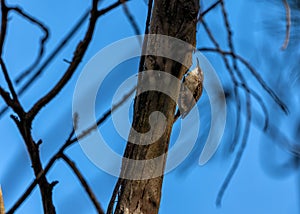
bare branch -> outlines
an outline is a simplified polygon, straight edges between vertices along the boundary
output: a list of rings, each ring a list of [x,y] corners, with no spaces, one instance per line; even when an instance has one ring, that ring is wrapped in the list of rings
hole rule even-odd
[[[209,12],[213,9],[220,3],[221,3],[222,0],[219,0],[217,1],[204,11],[200,13],[200,17],[199,15],[198,20],[199,22],[207,13],[208,15],[208,11]]]
[[[106,8],[102,9],[103,10],[98,11],[98,17],[103,15],[119,6],[124,3],[129,1],[131,0],[118,0],[118,1],[111,5]]]
[[[234,95],[236,102],[236,110],[237,108],[236,115],[235,134],[235,136],[233,140],[233,143],[237,142],[238,140],[240,124],[240,120],[241,104],[241,100],[238,94],[238,81],[235,76],[233,70],[230,65],[229,61],[226,57],[226,55],[223,55],[221,54],[223,61],[230,76],[233,86]],[[221,48],[219,44],[214,37],[211,31],[205,21],[203,17],[201,20],[201,24],[202,23],[204,28],[210,39],[216,48],[217,50],[221,50]]]
[[[70,40],[81,27],[85,21],[88,17],[90,10],[89,8],[82,16],[69,32],[60,42],[54,49],[37,70],[21,87],[18,91],[17,93],[18,95],[22,95],[41,75],[45,69],[55,58],[62,49],[67,45]],[[0,111],[0,117],[4,115],[4,113],[8,110],[8,106],[4,106]],[[21,80],[22,82],[23,77],[21,79],[20,75],[15,81],[20,81],[16,83],[20,83]],[[29,75],[33,70],[30,71],[30,72],[25,75],[24,76],[25,77]]]
[[[95,125],[92,125],[80,134],[77,136],[77,140],[79,140],[85,137],[91,133],[92,131],[96,130],[96,128],[104,122],[112,113],[113,112],[119,108],[135,91],[136,90],[136,86],[135,86],[126,94],[124,96],[119,102],[112,106],[112,108],[106,111],[97,121]]]
[[[36,80],[42,74],[45,69],[54,59],[61,50],[67,45],[70,40],[81,27],[87,18],[89,14],[90,9],[88,9],[82,16],[65,37],[45,60],[44,62],[30,78],[21,87],[18,91],[18,95],[22,95]],[[113,5],[112,6],[100,11],[98,15],[104,15],[109,10],[113,9],[121,3],[117,3]],[[8,109],[7,105],[0,110],[0,118]],[[24,78],[19,76],[16,80],[19,83]],[[31,73],[32,69],[30,72],[25,75],[24,76],[24,77],[28,76]]]
[[[245,83],[240,83],[239,82],[238,87],[244,88],[243,89],[246,91],[257,100],[259,104],[262,109],[264,117],[265,117],[264,122],[263,131],[266,131],[268,129],[269,125],[269,115],[266,105],[259,94],[253,90],[249,88],[247,88],[245,87]]]
[[[232,62],[235,73],[234,74],[232,70],[226,57],[222,52],[220,46],[216,40],[208,27],[202,18],[199,20],[202,21],[204,27],[209,37],[212,41],[218,51],[221,55],[232,80],[234,89],[234,93],[236,100],[237,110],[237,114],[236,129],[233,141],[231,147],[231,151],[233,151],[238,141],[239,135],[240,121],[241,103],[240,99],[238,95],[238,87],[243,88],[245,93],[246,99],[246,114],[247,118],[245,122],[245,127],[241,146],[235,158],[234,163],[231,168],[221,188],[216,201],[217,205],[220,206],[222,198],[233,176],[236,171],[247,143],[248,136],[249,136],[251,120],[251,95],[256,99],[262,108],[265,115],[265,124],[264,131],[268,126],[268,112],[264,102],[258,94],[248,86],[244,76],[237,65],[238,58],[232,57]],[[227,40],[229,48],[231,53],[235,53],[233,42],[233,38],[231,29],[225,5],[223,0],[220,0],[221,8],[227,34]],[[237,75],[237,78],[234,76]]]
[[[39,48],[38,55],[37,57],[34,61],[31,66],[23,72],[17,77],[16,82],[17,83],[20,81],[32,71],[40,62],[42,58],[44,52],[45,46],[45,44],[49,36],[49,31],[47,27],[42,23],[35,18],[28,14],[24,12],[21,8],[17,7],[10,7],[9,9],[14,11],[18,14],[31,22],[41,28],[44,33],[44,36],[41,38]]]
[[[8,73],[7,68],[3,60],[1,59],[3,58],[0,58],[0,62],[2,70],[3,73],[6,81],[8,85],[10,91],[12,95],[13,99],[17,101],[18,99],[18,97],[16,93],[13,85]]]
[[[40,179],[46,175],[52,167],[55,162],[61,157],[61,155],[66,148],[73,143],[69,142],[71,141],[71,137],[73,136],[74,132],[73,128],[68,138],[65,143],[59,150],[56,154],[52,156],[50,160],[46,165],[47,166],[43,169],[45,170],[41,170],[25,191],[21,196],[10,209],[7,213],[8,214],[13,214],[19,207],[29,196],[34,189],[36,185],[40,182]]]
[[[92,39],[97,20],[101,16],[105,14],[121,4],[120,0],[106,8],[99,11],[97,9],[97,5],[98,1],[94,0],[93,3],[93,7],[91,10],[91,15],[89,25],[86,33],[83,40],[78,44],[76,49],[71,63],[61,79],[58,82],[47,94],[34,104],[34,106],[29,110],[28,115],[29,117],[33,119],[35,115],[57,95],[67,83],[71,78],[81,61]]]
[[[221,3],[221,9],[225,26],[225,28],[227,32],[227,41],[229,48],[231,52],[235,53],[235,49],[233,45],[233,36],[227,13],[225,6],[224,0],[222,0]],[[233,67],[236,74],[237,74],[238,78],[242,83],[245,87],[246,103],[251,103],[249,94],[250,88],[247,83],[244,76],[237,65],[237,60],[236,58],[232,58]],[[233,149],[230,151],[234,151],[236,144],[238,143],[239,137],[240,131],[239,133],[240,125],[240,109],[241,111],[240,107],[238,110],[237,119],[236,129],[232,143],[231,149]],[[247,115],[246,126],[249,126],[250,121],[249,119],[249,115]],[[245,111],[250,112],[251,106],[251,104],[246,106],[247,110]],[[250,130],[245,129],[244,130],[244,135],[249,131]],[[264,105],[263,101],[262,103],[258,103],[262,106],[264,106]],[[261,98],[260,100],[257,100],[260,102]]]
[[[90,10],[91,9],[87,9],[81,17],[77,22],[71,29],[69,32],[60,42],[54,49],[50,55],[46,58],[44,62],[30,78],[20,89],[18,92],[19,95],[22,95],[27,88],[41,75],[44,70],[54,59],[58,54],[68,43],[75,34],[81,27],[85,21],[88,17]],[[30,74],[32,72],[30,72],[26,74],[21,74],[15,81],[18,83],[20,83],[24,77]]]
[[[5,64],[1,57],[0,60],[0,62],[3,74],[8,85],[12,98],[11,98],[9,93],[4,90],[4,89],[0,87],[0,93],[3,98],[8,106],[10,106],[18,115],[23,116],[25,113],[19,101],[18,97],[16,93],[8,72]]]
[[[234,157],[234,162],[229,171],[219,191],[216,201],[216,204],[219,208],[221,205],[223,196],[226,190],[236,171],[241,161],[242,156],[245,150],[246,144],[247,146],[247,141],[250,131],[250,127],[251,127],[250,123],[252,116],[251,112],[249,108],[247,108],[247,120],[245,128],[246,131],[245,131],[243,136],[242,143],[237,153],[235,159]],[[250,105],[251,100],[249,98],[247,101],[247,105]]]
[[[121,107],[124,102],[135,92],[136,87],[135,87],[129,91],[124,97],[109,110],[106,111],[97,121],[97,126],[92,125],[84,131],[76,138],[71,138],[73,137],[75,132],[73,128],[67,139],[63,145],[61,147],[50,159],[46,166],[31,183],[27,188],[22,195],[12,207],[8,212],[8,214],[13,213],[17,210],[20,205],[24,202],[31,193],[41,178],[47,174],[57,160],[60,159],[65,150],[75,143],[78,140],[82,139],[88,135],[89,134],[105,121],[110,115],[120,107]]]
[[[151,17],[153,4],[153,0],[149,0],[148,5],[148,9],[146,21],[144,34],[146,35],[149,34],[150,24]],[[142,72],[144,69],[145,56],[143,54],[140,58],[139,67],[139,72]],[[147,37],[145,37],[142,45],[142,54],[145,53],[146,53],[146,49],[148,41],[147,42]]]
[[[94,205],[94,206],[99,214],[104,214],[104,213],[103,209],[102,209],[100,204],[97,199],[92,190],[83,176],[79,170],[76,166],[75,163],[64,154],[62,154],[61,158],[67,163],[77,177],[84,188],[90,199]]]
[[[2,57],[3,48],[4,44],[7,31],[8,15],[9,10],[6,5],[5,0],[1,0],[1,24],[0,41],[0,57]]]
[[[227,51],[219,50],[215,48],[198,48],[199,51],[210,52],[218,52],[221,54],[228,55],[239,60],[242,64],[244,64],[253,75],[263,88],[271,97],[275,102],[282,110],[285,114],[288,114],[289,112],[288,108],[284,103],[276,94],[266,83],[254,68],[242,57],[230,51]]]
[[[140,35],[141,33],[137,23],[130,11],[126,3],[127,2],[123,2],[122,6],[125,14],[129,21],[136,35]],[[142,41],[138,41],[140,42],[141,45],[142,43]]]

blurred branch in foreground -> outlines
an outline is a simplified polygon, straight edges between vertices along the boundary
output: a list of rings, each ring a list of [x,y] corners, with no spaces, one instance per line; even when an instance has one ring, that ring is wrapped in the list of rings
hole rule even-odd
[[[4,202],[2,194],[1,185],[0,187],[0,214],[4,214],[5,212],[4,206]]]

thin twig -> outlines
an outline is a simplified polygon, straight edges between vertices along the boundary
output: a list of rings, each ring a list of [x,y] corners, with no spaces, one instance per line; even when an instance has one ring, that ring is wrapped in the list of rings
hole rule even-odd
[[[8,85],[11,95],[12,93],[13,100],[18,101],[18,97],[16,93],[12,82],[10,76],[9,78],[9,74],[6,66],[2,58],[0,56],[0,62],[2,70],[5,80]]]
[[[238,93],[238,81],[235,76],[233,70],[230,65],[229,61],[226,56],[226,55],[221,54],[222,58],[227,70],[229,73],[231,80],[233,84],[233,91],[236,102],[235,101],[237,111],[236,112],[235,134],[235,136],[232,142],[237,142],[238,139],[237,138],[239,132],[240,126],[240,120],[241,104],[241,100]],[[201,20],[201,22],[206,32],[212,42],[215,46],[217,50],[221,50],[219,43],[217,42],[208,26],[205,21],[203,17]]]
[[[266,130],[268,123],[268,113],[264,103],[260,96],[256,93],[252,94],[253,90],[251,90],[246,81],[244,76],[237,65],[237,58],[232,57],[232,61],[235,74],[233,72],[225,55],[221,53],[221,49],[202,17],[200,20],[203,24],[206,31],[218,51],[222,56],[226,66],[227,70],[228,70],[234,85],[234,94],[236,98],[237,102],[237,114],[236,129],[233,141],[231,148],[234,148],[238,141],[240,122],[240,116],[241,108],[240,99],[237,92],[237,87],[241,87],[245,91],[246,101],[246,111],[247,119],[245,122],[245,130],[243,135],[242,144],[235,158],[234,163],[229,172],[223,184],[217,197],[216,203],[220,207],[222,198],[232,178],[235,173],[240,162],[245,148],[247,143],[248,136],[249,136],[251,120],[251,99],[250,94],[258,101],[262,108],[265,115],[265,125],[264,130]],[[236,53],[233,44],[233,40],[232,33],[227,13],[225,7],[224,1],[221,0],[221,7],[222,11],[223,19],[225,23],[225,27],[227,32],[227,39],[229,48],[231,53]],[[238,79],[234,76],[237,75]]]
[[[151,15],[152,13],[153,0],[149,0],[148,5],[148,9],[146,21],[145,28],[145,32],[144,34],[146,37],[144,37],[144,40],[142,46],[142,56],[140,57],[139,68],[138,72],[142,72],[144,69],[145,55],[148,41],[147,39],[147,34],[149,34],[150,26]]]
[[[104,213],[103,209],[102,209],[100,204],[97,199],[92,190],[85,179],[82,174],[76,166],[74,162],[64,154],[62,154],[61,157],[69,166],[72,170],[79,180],[81,184],[84,188],[90,199],[94,205],[95,208],[99,214],[104,214]]]
[[[221,187],[217,196],[216,203],[216,204],[219,208],[221,205],[223,196],[226,190],[236,171],[241,161],[242,156],[245,150],[246,144],[247,146],[247,141],[250,131],[250,127],[251,127],[250,123],[252,116],[251,112],[249,108],[247,108],[247,121],[245,128],[246,131],[243,136],[242,143],[237,153],[235,159],[234,157],[234,162],[227,175]],[[247,103],[247,105],[250,105],[251,103],[250,98]]]
[[[43,204],[44,212],[47,213],[55,213],[55,208],[53,204],[52,197],[52,190],[56,182],[49,184],[45,175],[44,172],[50,169],[52,165],[57,158],[51,160],[53,163],[48,165],[48,168],[43,168],[41,163],[39,151],[39,146],[41,142],[35,143],[32,137],[31,131],[31,127],[32,121],[35,117],[38,112],[39,111],[33,112],[30,109],[30,111],[23,116],[23,115],[18,114],[19,118],[15,117],[12,117],[16,124],[23,138],[27,148],[31,161],[32,167],[34,171],[36,184],[31,187],[31,192],[35,185],[39,184]],[[85,41],[79,43],[75,56],[74,61],[80,61],[92,37],[96,22],[98,18],[98,11],[97,7],[98,3],[98,0],[93,0],[93,6],[91,11],[91,15],[90,24],[88,30],[86,34]],[[11,210],[17,209],[18,206],[26,199],[30,192],[29,190],[28,195],[22,196],[20,200],[15,204]],[[61,88],[66,84],[68,80],[64,82],[60,80],[61,85],[60,86]],[[55,97],[48,96],[47,99],[51,100]]]
[[[221,0],[219,0],[217,1],[204,11],[200,13],[200,17],[199,15],[198,20],[199,22],[207,13],[208,15],[208,11],[209,12],[213,9],[220,3],[221,3]]]
[[[243,89],[246,91],[257,100],[259,104],[262,109],[264,117],[264,122],[263,131],[266,131],[268,129],[269,125],[269,114],[265,103],[263,102],[262,98],[258,93],[253,90],[249,88],[246,88],[244,83],[240,83],[239,82],[238,87],[244,88]]]
[[[125,14],[129,21],[133,29],[135,34],[138,35],[142,34],[141,33],[137,23],[130,11],[126,3],[127,2],[123,2],[122,6]],[[140,46],[141,44],[142,46],[142,41],[139,39]],[[137,37],[139,38],[141,37]]]
[[[6,36],[7,26],[7,18],[9,9],[7,7],[5,3],[5,0],[1,0],[0,2],[1,4],[1,23],[0,40],[0,55],[1,59],[2,57],[3,48]],[[3,110],[2,108],[0,112],[0,117],[5,113],[8,108],[6,105]],[[1,88],[2,93],[5,90]],[[10,100],[9,98],[8,100]]]
[[[222,0],[221,1],[221,9],[225,26],[226,32],[227,30],[227,40],[228,46],[231,52],[235,53],[235,50],[233,44],[232,32],[229,21],[227,13],[225,7],[224,1]],[[240,118],[241,106],[239,105],[237,109],[237,116],[236,129],[234,133],[234,136],[231,147],[231,152],[233,152],[237,143],[238,143],[240,134],[240,123],[241,119]],[[232,58],[233,67],[235,72],[235,74],[237,74],[239,81],[246,85],[245,86],[246,101],[247,103],[249,98],[250,99],[249,95],[247,94],[247,90],[249,90],[249,87],[246,81],[245,80],[244,76],[240,71],[237,65],[237,61],[236,58]],[[246,106],[246,108],[251,108],[251,106]],[[246,121],[246,123],[248,122],[250,121]]]
[[[221,54],[229,55],[239,60],[253,75],[260,84],[262,87],[270,96],[274,101],[281,109],[285,114],[288,114],[289,113],[289,109],[288,108],[284,103],[276,94],[266,83],[254,68],[242,57],[230,51],[227,51],[219,50],[215,48],[198,48],[199,51],[214,52],[218,52]]]
[[[41,22],[37,20],[37,19],[26,13],[20,8],[18,7],[10,7],[9,9],[14,11],[18,14],[31,22],[41,28],[44,33],[44,36],[41,38],[39,48],[38,55],[37,57],[29,68],[22,72],[16,79],[16,83],[18,83],[20,81],[32,71],[40,62],[42,58],[44,52],[45,46],[45,44],[49,36],[49,31],[47,27]]]
[[[55,58],[59,53],[68,43],[75,34],[82,26],[88,17],[90,10],[91,9],[88,9],[71,29],[69,32],[59,43],[45,60],[36,71],[21,87],[18,91],[17,93],[19,96],[24,94],[23,93],[37,80],[37,78],[41,76],[45,69]],[[6,111],[7,113],[8,108],[9,107],[5,106],[0,110],[0,118],[3,116]],[[23,80],[21,79],[20,78],[18,83],[19,83]],[[27,74],[28,76],[33,70]],[[17,79],[14,81],[17,81],[18,77]]]
[[[29,110],[28,115],[30,118],[34,118],[37,113],[51,101],[52,101],[64,87],[68,82],[70,80],[81,61],[86,52],[89,45],[92,39],[97,21],[99,17],[103,15],[112,10],[121,4],[121,2],[119,1],[99,11],[97,9],[98,0],[93,2],[93,7],[91,11],[91,15],[89,25],[83,40],[78,44],[73,57],[72,62],[62,77],[54,87],[45,95],[38,101],[34,104],[32,108]]]
[[[58,54],[68,43],[75,34],[77,32],[78,32],[88,17],[90,10],[91,9],[87,9],[81,17],[68,33],[59,43],[45,60],[44,62],[30,78],[20,89],[18,92],[19,95],[22,95],[25,90],[35,81],[37,77],[39,77],[44,70],[53,60]],[[18,83],[20,83],[24,77],[29,75],[30,74],[32,70],[27,73],[23,73],[14,80]]]
[[[1,24],[0,41],[0,57],[2,57],[3,48],[6,36],[7,31],[8,15],[9,10],[6,5],[5,0],[1,0]]]
[[[10,213],[14,213],[17,209],[26,199],[31,193],[35,187],[38,183],[41,177],[46,175],[49,171],[55,162],[60,158],[64,151],[76,142],[81,139],[82,139],[87,136],[100,125],[115,111],[120,107],[121,107],[124,102],[128,100],[128,98],[132,95],[136,88],[137,87],[133,87],[128,93],[124,95],[124,97],[109,110],[106,111],[96,122],[97,126],[93,125],[92,125],[80,134],[79,134],[77,138],[73,138],[75,131],[73,128],[65,142],[55,154],[51,157],[43,171],[40,172],[38,176],[34,179],[21,196],[8,212],[8,214]]]
[[[241,161],[241,159],[246,147],[250,131],[252,115],[251,112],[251,106],[250,89],[246,81],[244,76],[237,65],[237,60],[236,58],[232,58],[233,65],[235,72],[242,83],[242,87],[243,86],[245,90],[246,102],[246,114],[247,118],[245,122],[245,127],[243,133],[242,143],[238,152],[236,156],[235,155],[234,163],[230,169],[226,177],[226,178],[221,187],[216,201],[217,206],[221,206],[222,199],[224,194],[238,167]],[[226,11],[225,6],[224,0],[222,0],[221,3],[221,8],[227,34],[228,45],[231,52],[235,54],[235,48],[234,50],[232,31],[230,25],[228,16]],[[236,130],[235,135],[236,139],[234,139],[233,144],[237,143],[238,139],[238,134],[240,133]],[[259,103],[264,107],[264,103],[263,102]],[[268,115],[268,112],[266,112],[266,119]],[[261,102],[261,99],[257,100]],[[240,118],[240,115],[237,116]]]
[[[2,88],[0,88],[0,93],[2,97],[5,101],[8,107],[9,105],[18,115],[22,117],[25,113],[21,105],[18,97],[16,93],[8,72],[7,68],[4,62],[0,56],[0,62],[3,74],[4,74],[5,80],[8,85],[10,91],[10,94],[8,92],[7,92]],[[11,93],[12,97],[13,98],[10,98],[10,95]]]
[[[13,205],[9,210],[7,213],[8,214],[13,214],[19,207],[29,196],[39,182],[42,177],[45,176],[52,167],[54,163],[58,160],[65,149],[72,144],[71,141],[71,137],[73,136],[74,132],[73,128],[68,138],[65,143],[58,151],[58,152],[53,155],[48,163],[47,163],[45,168],[41,171],[40,172],[27,188],[21,196]]]

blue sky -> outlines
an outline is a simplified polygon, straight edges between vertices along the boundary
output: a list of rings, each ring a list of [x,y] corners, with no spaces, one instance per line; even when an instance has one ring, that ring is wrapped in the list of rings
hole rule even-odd
[[[259,127],[253,125],[250,134],[247,147],[239,168],[225,194],[222,208],[216,208],[215,202],[218,191],[232,163],[234,156],[223,152],[226,148],[226,139],[222,142],[221,146],[211,161],[202,167],[197,164],[198,159],[197,152],[202,146],[197,145],[193,156],[176,169],[165,176],[160,213],[205,213],[214,214],[257,213],[290,214],[299,213],[299,173],[284,171],[278,171],[279,176],[271,176],[272,167],[265,163],[266,155],[279,162],[287,160],[290,156],[275,145],[261,132]],[[43,139],[41,150],[41,158],[45,164],[67,137],[72,125],[72,98],[76,82],[85,64],[100,50],[115,41],[134,35],[133,31],[121,7],[100,18],[98,22],[93,40],[84,59],[71,80],[59,95],[46,108],[42,110],[33,123],[33,135],[35,139]],[[272,7],[268,4],[255,1],[231,1],[226,2],[233,31],[236,51],[245,58],[256,68],[262,71],[262,76],[274,85],[268,71],[270,67],[270,55],[274,59],[287,59],[289,55],[280,51],[280,47],[283,40],[279,37],[272,37],[264,24],[267,20],[264,11],[268,8],[268,14],[275,13],[282,16],[278,8]],[[10,208],[34,178],[24,144],[8,112],[0,121],[0,132],[2,136],[0,155],[0,182],[2,186],[6,208]],[[46,46],[46,57],[60,40],[76,22],[89,6],[85,1],[60,1],[56,0],[43,2],[37,0],[29,1],[14,1],[10,0],[9,5],[19,5],[26,11],[43,22],[51,29],[50,38]],[[38,41],[42,31],[12,13],[5,49],[4,58],[13,79],[32,62],[37,53]],[[59,183],[54,190],[54,202],[58,213],[96,213],[92,205],[77,179],[63,161],[58,161],[47,176],[50,181],[58,179]],[[36,83],[25,94],[21,99],[26,109],[30,108],[33,102],[46,93],[65,71],[67,64],[63,59],[71,59],[76,44],[82,38],[86,28],[86,22],[84,27],[76,34],[69,44],[56,58],[55,62],[50,65]],[[75,145],[67,150],[68,156],[74,160],[89,182],[102,206],[106,209],[116,178],[98,169],[85,155],[79,146]],[[103,92],[99,92],[99,99],[96,106],[96,111],[99,116],[108,108],[112,98],[112,90],[128,75],[134,75],[137,69],[138,59],[133,59],[118,66],[107,80],[107,85],[103,85]],[[226,32],[221,21],[220,9],[215,9],[206,19],[222,45],[226,44]],[[37,188],[19,209],[16,213],[42,213],[42,208],[39,192]],[[144,1],[133,0],[128,5],[143,33],[147,7]],[[225,74],[225,68],[220,58],[214,54],[205,54],[218,73],[222,82],[225,86],[230,80]],[[106,138],[112,142],[126,142],[115,132],[112,121],[108,119],[100,129]],[[200,26],[197,38],[198,47],[211,45],[206,37],[202,36],[203,30]],[[230,139],[230,134],[234,126],[234,121],[228,113],[225,136]],[[283,118],[283,127],[292,121],[296,110],[292,108],[291,116]],[[104,1],[101,7],[108,5],[113,1]],[[6,86],[1,74],[0,81],[1,86]],[[215,1],[205,1],[204,7],[209,5]],[[278,21],[278,26],[284,30],[284,24]],[[275,104],[269,106],[277,114]],[[116,147],[117,152],[122,153],[122,148]],[[177,125],[172,133],[176,136]],[[254,82],[248,73],[249,82]],[[3,106],[3,100],[0,100],[0,105]],[[265,100],[271,100],[265,95]],[[234,111],[228,106],[228,111]],[[281,60],[275,62],[280,65]],[[263,57],[268,54],[265,61]],[[125,70],[126,74],[120,75]],[[119,77],[118,81],[112,80]],[[294,102],[289,103],[293,106]]]

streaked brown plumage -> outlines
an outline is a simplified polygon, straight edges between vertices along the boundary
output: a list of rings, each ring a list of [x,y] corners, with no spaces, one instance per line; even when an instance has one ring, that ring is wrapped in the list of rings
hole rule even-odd
[[[203,87],[204,76],[202,71],[200,67],[198,59],[197,60],[197,67],[191,71],[187,73],[183,80],[179,96],[178,103],[179,106],[181,110],[181,112],[178,110],[175,116],[175,121],[180,117],[185,118],[198,101],[202,95]],[[191,92],[193,96],[189,96]]]

